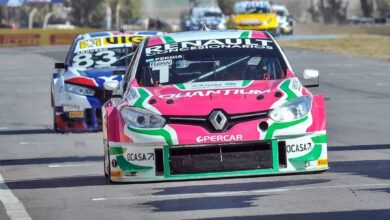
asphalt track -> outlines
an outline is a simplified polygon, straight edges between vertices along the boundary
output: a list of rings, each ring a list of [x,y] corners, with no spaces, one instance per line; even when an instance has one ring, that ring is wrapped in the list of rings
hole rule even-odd
[[[323,93],[326,98],[329,146],[330,171],[321,174],[259,177],[143,184],[110,184],[103,176],[102,133],[74,134],[53,134],[51,127],[52,117],[49,98],[50,77],[54,61],[63,59],[67,50],[66,46],[49,48],[30,48],[0,49],[0,174],[4,179],[5,184],[0,181],[0,219],[17,219],[23,219],[23,215],[39,220],[62,219],[269,219],[310,219],[317,220],[326,219],[381,220],[390,219],[390,68],[389,61],[319,52],[291,49],[287,49],[287,53],[295,72],[301,73],[304,68],[318,69],[321,74],[321,86],[312,90],[316,93]]]

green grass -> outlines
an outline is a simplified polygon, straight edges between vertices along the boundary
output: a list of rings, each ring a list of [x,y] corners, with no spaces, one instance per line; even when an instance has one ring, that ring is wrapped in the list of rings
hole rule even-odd
[[[352,55],[362,56],[385,59],[390,59],[390,36],[380,35],[358,34],[352,35],[344,35],[339,38],[331,39],[307,40],[281,41],[279,42],[282,47],[288,47],[310,49],[322,51],[335,52],[343,54]]]

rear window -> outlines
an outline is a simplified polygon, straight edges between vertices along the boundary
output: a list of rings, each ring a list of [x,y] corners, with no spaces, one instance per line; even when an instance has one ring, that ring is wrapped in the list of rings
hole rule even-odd
[[[153,86],[195,82],[216,81],[255,80],[274,80],[283,78],[285,76],[286,64],[282,56],[273,41],[266,39],[214,39],[212,40],[199,40],[151,46],[144,48],[137,71],[137,79],[139,84],[143,86]]]

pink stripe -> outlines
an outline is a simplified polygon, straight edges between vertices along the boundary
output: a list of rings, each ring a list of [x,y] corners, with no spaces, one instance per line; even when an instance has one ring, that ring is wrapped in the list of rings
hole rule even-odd
[[[267,37],[263,32],[259,31],[252,31],[252,35],[251,38],[258,39],[267,39]]]
[[[164,44],[162,40],[159,36],[155,36],[151,38],[150,39],[147,46],[152,46]]]

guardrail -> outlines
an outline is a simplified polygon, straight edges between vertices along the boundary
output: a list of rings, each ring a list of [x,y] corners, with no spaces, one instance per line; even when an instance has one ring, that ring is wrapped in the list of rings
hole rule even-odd
[[[19,30],[0,29],[0,47],[8,47],[31,46],[37,46],[60,45],[66,45],[70,44],[73,40],[75,36],[79,34],[99,31],[94,29],[85,29],[63,30],[56,30],[52,29],[44,30],[40,29],[24,30],[23,29]]]

